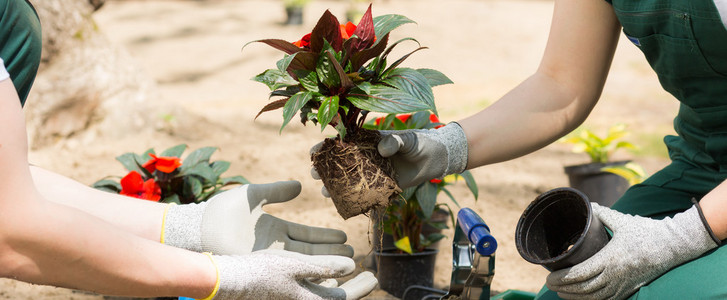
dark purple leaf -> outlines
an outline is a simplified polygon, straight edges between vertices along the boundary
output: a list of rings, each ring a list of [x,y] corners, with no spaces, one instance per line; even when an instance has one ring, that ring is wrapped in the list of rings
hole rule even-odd
[[[311,33],[311,41],[310,47],[312,52],[316,53],[320,53],[324,46],[324,40],[326,40],[332,47],[335,51],[342,51],[342,39],[340,29],[340,24],[337,18],[327,9],[314,28]]]
[[[288,98],[283,98],[285,99],[280,99],[269,103],[262,108],[260,112],[256,115],[254,119],[255,119],[264,112],[275,110],[284,107],[285,103],[290,99]]]

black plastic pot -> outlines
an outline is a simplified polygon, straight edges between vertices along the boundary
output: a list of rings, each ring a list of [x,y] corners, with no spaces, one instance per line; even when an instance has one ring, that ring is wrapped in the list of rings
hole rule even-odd
[[[575,265],[587,259],[597,252],[607,244],[609,237],[599,218],[593,216],[588,197],[576,189],[565,187],[551,190],[540,195],[527,207],[520,218],[516,228],[516,247],[519,253],[526,261],[544,266],[550,272]]]
[[[413,285],[429,287],[433,287],[433,282],[436,256],[440,250],[434,249],[426,249],[423,252],[411,254],[403,253],[398,253],[397,249],[388,248],[381,251],[375,251],[374,253],[377,266],[377,278],[381,289],[398,298],[401,298],[408,287]],[[415,299],[419,299],[427,294],[425,291],[422,295],[414,295],[411,291],[407,293],[407,297],[411,296]]]
[[[290,6],[285,8],[286,14],[286,20],[285,24],[288,25],[301,25],[303,22],[303,7],[301,6]]]
[[[604,206],[609,207],[621,197],[629,186],[628,180],[618,175],[608,172],[601,171],[601,168],[622,165],[624,165],[630,161],[615,161],[617,162],[599,163],[591,163],[564,167],[564,172],[568,175],[570,187],[574,188],[582,192],[592,201]]]

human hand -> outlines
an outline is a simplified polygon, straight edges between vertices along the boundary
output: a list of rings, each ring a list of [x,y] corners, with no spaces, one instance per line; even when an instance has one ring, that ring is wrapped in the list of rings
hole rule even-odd
[[[673,217],[659,220],[624,214],[592,202],[593,213],[602,221],[604,225],[613,231],[613,237],[605,247],[585,261],[572,267],[556,271],[548,275],[546,285],[564,299],[623,299],[634,293],[642,286],[676,266],[692,259],[717,246],[700,216],[697,205]]]
[[[281,250],[261,250],[248,255],[238,256],[211,256],[218,270],[218,289],[211,299],[216,300],[251,299],[358,299],[368,294],[377,284],[377,280],[371,272],[362,272],[339,287],[329,287],[323,284],[315,284],[311,280],[327,278],[338,278],[352,273],[356,267],[353,260],[347,257],[339,256],[313,256]]]
[[[288,202],[300,194],[301,186],[298,181],[282,181],[268,184],[250,184],[226,191],[215,196],[206,202],[196,204],[178,205],[170,206],[166,215],[163,236],[163,243],[193,251],[227,255],[241,255],[264,249],[283,249],[311,255],[340,255],[353,257],[353,247],[344,244],[347,238],[343,231],[328,228],[312,227],[283,220],[266,213],[263,209],[264,204]]]
[[[451,174],[464,172],[468,157],[468,144],[464,132],[458,123],[454,122],[437,129],[416,129],[397,131],[379,131],[382,135],[382,139],[378,145],[378,150],[381,155],[390,159],[394,168],[396,182],[402,189],[414,186],[431,179],[438,178]],[[311,172],[313,179],[320,179],[314,167]],[[321,142],[310,149],[312,154],[320,148]],[[327,197],[329,196],[324,186],[322,193]]]

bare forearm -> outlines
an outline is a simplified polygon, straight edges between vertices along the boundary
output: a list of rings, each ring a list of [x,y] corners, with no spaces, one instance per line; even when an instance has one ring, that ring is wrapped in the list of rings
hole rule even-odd
[[[134,296],[186,296],[202,298],[210,294],[216,279],[214,267],[205,255],[167,246],[135,236],[95,217],[76,209],[48,201],[24,199],[25,204],[19,204],[12,209],[12,214],[3,214],[1,222],[3,240],[0,258],[0,265],[4,276],[28,282],[92,291],[104,294]]]
[[[500,162],[515,158],[530,153],[547,145],[578,126],[583,120],[590,110],[591,105],[586,109],[574,107],[577,102],[571,99],[575,96],[564,90],[553,80],[547,76],[540,74],[535,74],[522,83],[488,108],[474,115],[459,122],[465,132],[469,145],[468,168],[473,168],[487,164]]]
[[[727,209],[727,180],[711,191],[701,199],[700,203],[705,219],[717,237],[721,240],[727,239],[727,217],[724,213]]]
[[[154,241],[159,241],[162,227],[163,214],[166,204],[150,202],[97,190],[66,177],[32,165],[30,169],[36,187],[44,198],[50,201],[75,208],[102,219],[122,229],[144,238]]]

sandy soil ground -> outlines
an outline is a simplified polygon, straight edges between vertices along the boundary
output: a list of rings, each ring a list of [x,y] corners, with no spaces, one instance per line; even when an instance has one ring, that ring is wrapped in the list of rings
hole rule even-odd
[[[149,111],[165,123],[165,129],[126,135],[99,135],[90,140],[68,139],[30,153],[32,162],[89,184],[107,175],[123,175],[123,169],[113,158],[126,152],[141,152],[150,147],[160,150],[184,142],[192,148],[215,146],[221,148],[212,159],[232,161],[232,168],[225,175],[242,175],[257,183],[292,179],[302,181],[304,188],[300,197],[289,203],[268,206],[267,211],[281,218],[310,225],[337,228],[345,230],[360,262],[370,251],[369,220],[363,215],[344,221],[337,215],[331,201],[320,196],[321,183],[310,179],[308,148],[334,132],[293,124],[279,134],[280,112],[266,113],[253,122],[254,115],[267,103],[268,88],[248,79],[271,66],[281,55],[263,44],[254,44],[240,51],[244,43],[263,38],[281,38],[293,41],[309,31],[324,10],[329,9],[343,20],[347,2],[315,0],[306,8],[303,26],[283,26],[284,14],[280,1],[247,0],[243,1],[215,1],[111,1],[95,15],[99,30],[105,32],[111,41],[126,49],[155,81],[159,96],[155,101],[186,109],[194,118],[169,115],[168,111]],[[458,120],[486,107],[532,73],[536,68],[545,45],[553,6],[551,1],[517,0],[381,0],[374,2],[374,15],[393,13],[402,14],[416,21],[417,25],[407,25],[394,32],[397,37],[413,37],[430,49],[414,54],[405,64],[409,66],[438,69],[451,77],[456,84],[435,88],[436,102],[443,122]],[[480,191],[480,198],[475,202],[462,185],[452,190],[460,205],[474,208],[489,225],[498,241],[497,268],[492,288],[499,291],[510,289],[538,291],[543,283],[547,271],[520,259],[513,240],[515,226],[522,211],[539,193],[568,184],[562,166],[588,162],[585,155],[571,153],[567,145],[555,144],[519,160],[473,169]],[[676,102],[660,89],[656,78],[637,49],[622,38],[602,99],[585,125],[600,132],[615,123],[626,123],[639,134],[632,135],[634,143],[654,145],[649,153],[636,156],[626,152],[619,155],[635,160],[652,172],[667,163],[657,143],[662,135],[671,133],[671,120],[677,108]],[[1,280],[0,299],[97,299],[101,296],[57,288],[30,285],[10,280]],[[447,288],[451,269],[450,239],[440,244],[434,286]],[[386,297],[377,291],[369,299]]]

